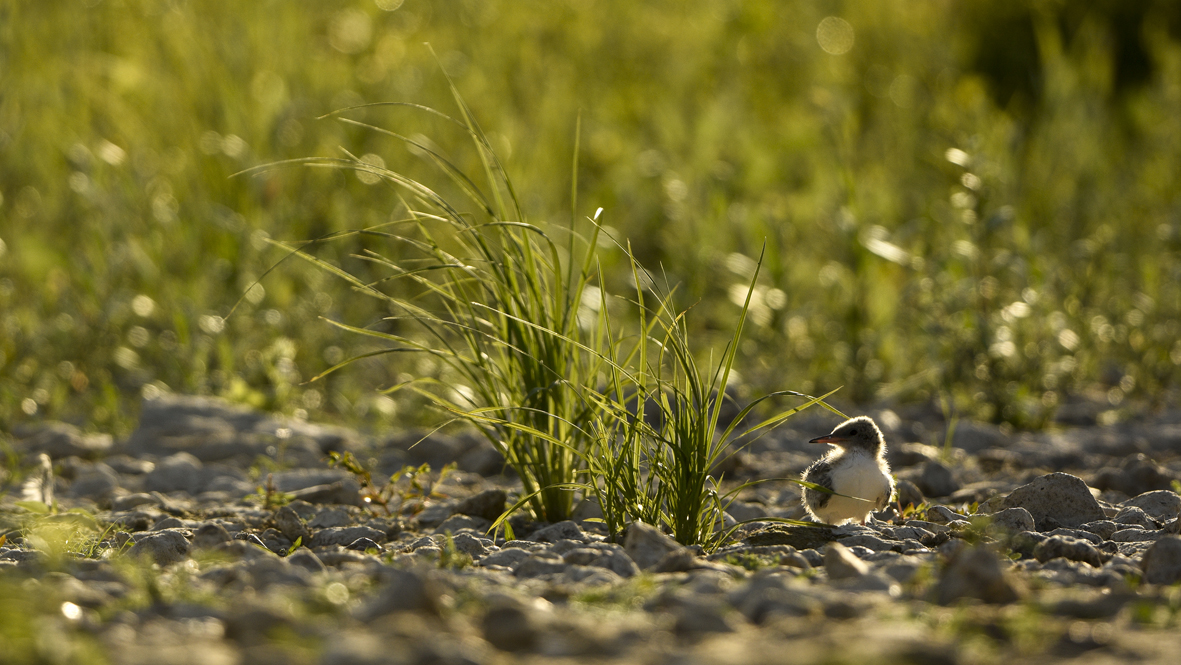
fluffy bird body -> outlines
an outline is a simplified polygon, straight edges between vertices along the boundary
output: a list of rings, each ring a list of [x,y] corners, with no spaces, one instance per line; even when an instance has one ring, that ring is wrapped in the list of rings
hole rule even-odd
[[[871,512],[884,508],[894,493],[894,485],[889,466],[884,457],[886,446],[881,433],[871,418],[862,415],[840,424],[828,435],[811,440],[812,443],[826,443],[834,446],[828,453],[816,461],[804,472],[803,479],[834,491],[842,497],[804,487],[803,494],[804,507],[809,515],[820,522],[837,525],[852,521],[865,523]]]

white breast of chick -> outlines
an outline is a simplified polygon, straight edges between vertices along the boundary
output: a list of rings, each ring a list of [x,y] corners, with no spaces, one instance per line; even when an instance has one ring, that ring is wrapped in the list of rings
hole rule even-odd
[[[864,522],[872,511],[882,508],[888,502],[891,492],[891,484],[888,465],[885,460],[856,449],[850,449],[829,460],[833,466],[832,479],[832,488],[835,492],[846,496],[831,496],[826,506],[817,510],[817,516],[827,523],[837,525],[853,520]]]

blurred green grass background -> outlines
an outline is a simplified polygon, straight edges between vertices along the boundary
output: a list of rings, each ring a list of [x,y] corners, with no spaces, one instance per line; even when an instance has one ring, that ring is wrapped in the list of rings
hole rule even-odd
[[[213,394],[306,417],[385,426],[430,420],[419,404],[380,396],[373,389],[440,370],[422,357],[363,361],[312,385],[304,381],[371,343],[322,323],[321,315],[364,326],[389,313],[308,264],[290,261],[248,290],[283,255],[265,239],[300,240],[383,222],[399,209],[395,193],[343,171],[291,168],[231,179],[241,169],[285,158],[340,155],[339,146],[429,182],[440,182],[397,142],[317,116],[364,102],[407,101],[453,110],[441,68],[448,72],[491,136],[533,220],[568,224],[575,122],[582,115],[578,215],[605,208],[604,219],[650,269],[667,274],[690,313],[700,348],[719,347],[732,329],[763,241],[769,247],[737,368],[747,391],[842,389],[849,402],[941,402],[956,413],[1024,426],[1044,425],[1060,405],[1078,396],[1101,400],[1115,417],[1128,403],[1176,404],[1181,362],[1181,10],[1173,2],[857,2],[550,0],[285,0],[92,0],[58,3],[0,0],[0,429],[50,417],[122,434],[133,424],[140,396],[165,390]],[[472,173],[478,167],[465,135],[447,123],[407,108],[370,108],[351,115],[404,134],[428,136]],[[319,247],[316,255],[363,276],[372,268],[349,255],[366,247],[397,255],[371,239],[353,238]]]

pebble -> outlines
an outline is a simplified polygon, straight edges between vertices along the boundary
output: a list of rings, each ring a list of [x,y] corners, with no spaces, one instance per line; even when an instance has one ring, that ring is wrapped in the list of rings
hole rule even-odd
[[[1103,566],[1103,556],[1092,544],[1084,540],[1062,535],[1053,535],[1038,543],[1033,550],[1033,557],[1038,561],[1043,563],[1050,560],[1061,557],[1069,560],[1083,562],[1097,568]]]
[[[935,600],[943,606],[965,598],[974,598],[990,604],[1003,604],[1015,602],[1024,594],[1021,585],[1008,574],[1004,560],[992,549],[986,545],[960,547],[950,559],[935,588]]]
[[[679,543],[653,526],[642,523],[635,523],[629,527],[623,546],[624,550],[640,569],[645,570],[656,567],[667,554],[681,548]]]
[[[127,552],[128,557],[146,557],[158,564],[163,566],[178,562],[187,558],[190,550],[190,544],[184,534],[177,530],[166,530],[149,534],[139,539],[135,543]]]
[[[869,567],[864,561],[853,555],[847,547],[839,542],[833,542],[826,547],[824,558],[824,567],[830,579],[843,579],[860,577],[869,573]]]

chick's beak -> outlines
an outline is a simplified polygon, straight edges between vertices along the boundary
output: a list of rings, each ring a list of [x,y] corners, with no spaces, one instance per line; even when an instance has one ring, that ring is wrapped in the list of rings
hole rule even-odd
[[[841,444],[847,442],[847,438],[830,434],[810,440],[809,443]]]

